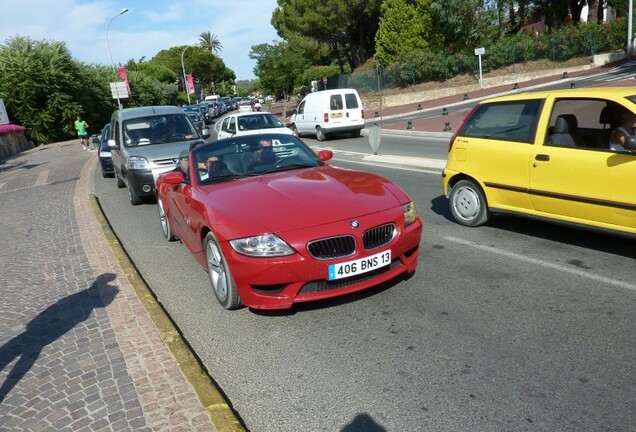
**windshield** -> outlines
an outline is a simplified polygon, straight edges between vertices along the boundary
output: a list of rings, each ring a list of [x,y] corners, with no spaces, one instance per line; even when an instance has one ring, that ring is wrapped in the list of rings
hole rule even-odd
[[[255,130],[273,128],[284,128],[285,124],[280,121],[275,115],[268,113],[264,113],[260,114],[253,114],[241,116],[237,118],[239,130],[243,131],[248,130]]]
[[[197,138],[199,136],[185,113],[179,114],[155,115],[127,120],[123,122],[124,138],[124,145],[128,147],[143,145],[149,145],[189,140]]]
[[[268,173],[301,168],[316,167],[323,164],[317,157],[313,151],[297,138],[291,135],[273,134],[262,134],[260,135],[250,135],[223,140],[196,147],[193,153],[195,164],[198,170],[198,180],[200,184],[212,183],[246,177],[263,175]]]

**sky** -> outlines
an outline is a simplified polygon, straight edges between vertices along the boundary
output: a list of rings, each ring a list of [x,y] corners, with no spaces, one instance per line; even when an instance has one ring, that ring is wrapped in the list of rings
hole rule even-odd
[[[226,66],[234,71],[238,80],[255,78],[253,70],[255,63],[248,55],[253,45],[272,42],[279,39],[271,23],[271,16],[277,5],[277,0],[0,0],[0,44],[4,45],[9,38],[17,36],[29,37],[37,41],[50,40],[65,43],[73,58],[83,63],[110,65],[109,45],[115,65],[124,64],[131,59],[138,61],[144,57],[149,60],[160,51],[175,46],[192,44],[198,41],[201,33],[209,31],[221,41],[222,49],[217,55],[222,58]],[[125,14],[117,16],[124,7],[130,9]],[[108,46],[105,40],[108,28]]]

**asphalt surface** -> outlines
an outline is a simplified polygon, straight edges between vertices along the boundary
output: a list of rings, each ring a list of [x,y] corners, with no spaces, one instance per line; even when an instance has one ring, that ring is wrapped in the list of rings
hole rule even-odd
[[[0,249],[0,329],[0,431],[187,430],[242,430],[241,425],[213,383],[198,366],[195,358],[154,299],[104,220],[91,192],[90,180],[97,165],[96,152],[83,152],[77,140],[33,148],[0,162],[0,232],[3,240]],[[466,101],[463,92],[420,103],[389,108],[378,114],[367,112],[368,127],[382,120],[382,133],[448,137],[465,112],[458,110],[451,114],[442,114],[444,108]],[[374,154],[375,162],[441,169],[445,161]],[[510,85],[472,90],[468,97],[475,100],[512,91]],[[521,83],[521,91],[550,82],[569,85],[560,74]],[[591,69],[570,74],[570,80],[601,72]],[[633,85],[631,80],[625,79],[612,85]]]

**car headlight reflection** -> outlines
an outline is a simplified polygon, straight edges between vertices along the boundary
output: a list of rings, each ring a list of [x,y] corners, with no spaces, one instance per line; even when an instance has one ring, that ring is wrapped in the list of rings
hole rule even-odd
[[[291,255],[295,252],[289,245],[274,234],[262,234],[262,235],[243,238],[239,239],[231,240],[230,243],[234,250],[239,253],[247,256],[256,257],[274,257]]]
[[[135,156],[131,156],[128,160],[128,164],[130,169],[144,169],[149,167],[149,163],[147,159],[143,157]]]
[[[416,221],[417,217],[417,212],[414,204],[412,201],[402,206],[405,219],[405,226],[407,226]]]

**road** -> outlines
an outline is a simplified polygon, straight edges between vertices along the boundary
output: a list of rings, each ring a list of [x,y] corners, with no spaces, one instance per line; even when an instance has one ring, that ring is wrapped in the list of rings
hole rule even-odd
[[[496,218],[486,226],[470,229],[452,222],[438,172],[365,163],[360,155],[370,151],[365,138],[321,142],[305,139],[310,145],[338,149],[332,164],[379,173],[400,185],[411,195],[425,222],[418,269],[414,276],[362,293],[329,301],[301,305],[287,312],[225,311],[216,303],[205,272],[182,244],[163,241],[155,203],[131,207],[125,191],[116,189],[114,181],[95,174],[95,193],[120,240],[141,273],[251,431],[395,431],[472,430],[477,431],[632,430],[636,428],[636,267],[633,241],[514,218]],[[383,139],[392,151],[431,153],[444,148],[445,143],[423,139]]]

